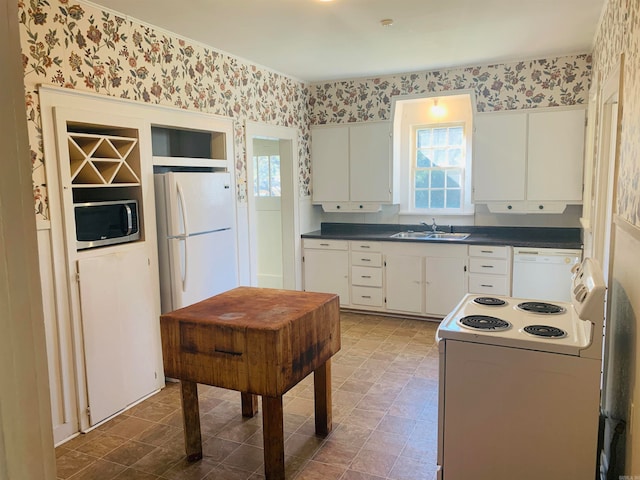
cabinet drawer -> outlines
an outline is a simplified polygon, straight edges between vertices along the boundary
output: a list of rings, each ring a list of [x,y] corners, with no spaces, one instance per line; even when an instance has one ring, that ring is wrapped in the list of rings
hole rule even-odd
[[[491,246],[473,245],[469,245],[469,257],[481,257],[502,258],[509,259],[509,247],[505,246]]]
[[[348,241],[342,240],[334,240],[312,239],[303,239],[303,248],[319,249],[334,250],[348,250]]]
[[[369,286],[382,287],[382,268],[376,268],[357,266],[353,266],[351,269],[351,281],[352,285]]]
[[[374,252],[381,252],[382,248],[381,242],[357,241],[350,241],[351,251]]]
[[[508,272],[508,262],[506,259],[492,258],[485,258],[471,257],[469,260],[469,268],[471,273],[495,274],[502,275],[506,275]]]
[[[469,277],[469,293],[501,295],[509,295],[509,283],[506,276],[492,275],[470,274]]]
[[[361,266],[378,267],[382,267],[382,255],[379,253],[357,252],[351,252],[351,265]]]
[[[382,289],[380,288],[369,287],[359,286],[352,286],[352,305],[362,305],[371,306],[382,307],[383,302]]]

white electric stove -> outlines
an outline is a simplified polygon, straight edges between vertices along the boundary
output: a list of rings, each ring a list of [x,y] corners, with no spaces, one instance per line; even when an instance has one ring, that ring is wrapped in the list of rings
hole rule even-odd
[[[438,480],[489,479],[493,480],[586,479],[595,478],[599,410],[605,286],[600,268],[593,259],[587,258],[574,269],[571,291],[572,302],[544,302],[529,299],[467,295],[441,323],[437,332],[440,354],[439,401]]]

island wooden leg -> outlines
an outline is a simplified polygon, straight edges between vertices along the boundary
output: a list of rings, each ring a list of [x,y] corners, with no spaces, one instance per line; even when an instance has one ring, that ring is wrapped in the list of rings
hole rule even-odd
[[[199,408],[197,392],[197,382],[181,381],[181,398],[184,426],[185,448],[188,461],[193,462],[202,459],[202,444],[199,413]]]
[[[262,396],[263,420],[263,432],[265,475],[266,480],[285,480],[284,452],[283,408],[282,401],[282,397],[272,397]]]
[[[314,391],[315,413],[315,430],[317,434],[326,435],[332,431],[332,405],[331,382],[331,360],[329,359],[314,371]]]
[[[241,392],[242,416],[247,417],[253,417],[258,411],[258,402],[257,395],[249,394],[250,393]]]

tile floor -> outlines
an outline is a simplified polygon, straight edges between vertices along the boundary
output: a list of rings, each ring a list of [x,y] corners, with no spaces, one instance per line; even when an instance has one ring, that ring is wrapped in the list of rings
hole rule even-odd
[[[434,339],[437,323],[342,312],[341,317],[342,347],[332,360],[333,410],[333,431],[325,438],[314,435],[312,375],[306,378],[284,396],[286,479],[305,480],[431,480],[435,478],[437,419],[437,392],[438,354]],[[249,420],[240,415],[240,393],[202,385],[198,385],[204,453],[201,461],[189,465],[185,459],[178,384],[170,383],[162,391],[87,434],[83,434],[56,448],[58,478],[74,480],[264,480],[261,420],[261,412]]]

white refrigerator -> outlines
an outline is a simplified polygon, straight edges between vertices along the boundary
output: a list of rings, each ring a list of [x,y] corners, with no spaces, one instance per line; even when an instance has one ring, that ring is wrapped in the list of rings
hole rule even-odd
[[[154,174],[158,238],[158,248],[162,314],[184,307],[238,286],[237,240],[235,218],[235,201],[229,173],[197,172],[169,172]]]

